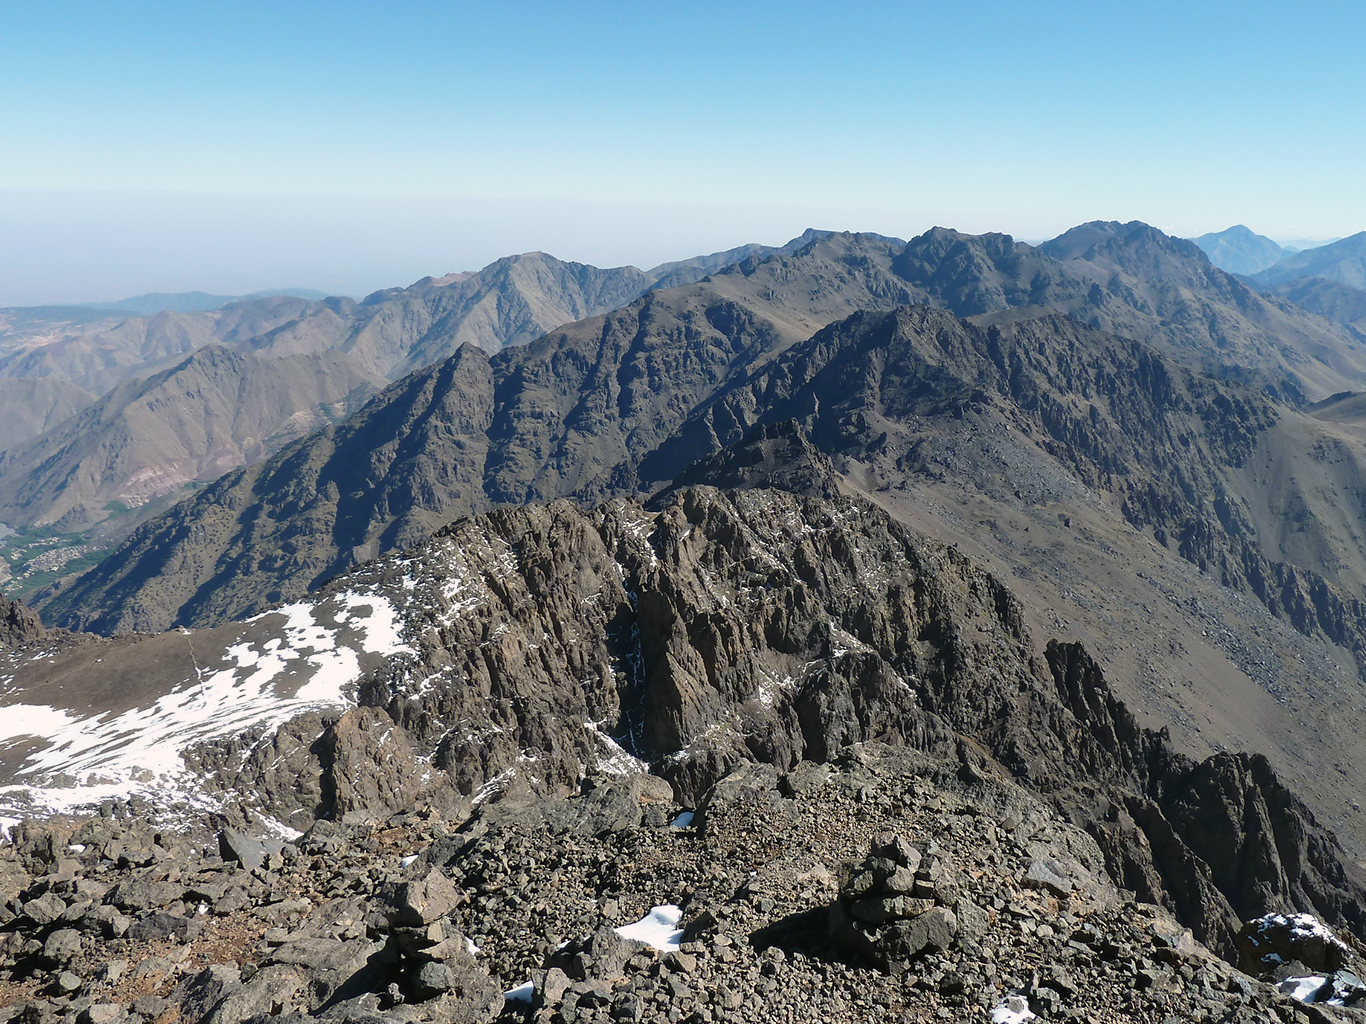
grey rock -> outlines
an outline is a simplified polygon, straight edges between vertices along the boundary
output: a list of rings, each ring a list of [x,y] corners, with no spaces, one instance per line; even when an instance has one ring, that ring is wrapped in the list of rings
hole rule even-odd
[[[228,994],[240,986],[240,972],[234,965],[214,964],[181,981],[167,998],[167,1003],[179,1007],[179,1017],[184,1020],[200,1020],[219,1002]]]
[[[281,853],[286,845],[282,840],[255,838],[232,828],[226,828],[220,833],[219,840],[220,854],[225,861],[235,861],[250,869],[260,868],[265,865],[270,855]]]
[[[64,994],[70,995],[80,990],[83,984],[83,978],[71,971],[67,970],[61,972],[57,978],[57,988]]]
[[[147,878],[131,878],[120,882],[108,895],[108,902],[126,912],[135,914],[154,909],[160,909],[180,900],[184,894],[184,887],[167,881],[158,881]]]
[[[889,961],[909,961],[924,955],[949,949],[955,941],[958,930],[958,922],[953,912],[947,908],[937,907],[911,920],[899,921],[885,929],[882,938],[882,956]]]
[[[1022,880],[1022,884],[1029,888],[1045,890],[1059,897],[1067,897],[1072,891],[1073,887],[1066,868],[1055,860],[1036,859],[1031,863]]]
[[[65,964],[79,955],[82,947],[81,933],[73,929],[58,929],[49,935],[44,944],[42,954],[47,961],[53,964]]]
[[[122,977],[127,969],[127,961],[122,959],[112,959],[106,961],[101,967],[98,975],[101,981],[112,985],[117,983]]]
[[[959,897],[955,903],[953,909],[958,922],[959,935],[964,940],[979,941],[987,935],[990,929],[990,918],[988,913],[967,897]]]
[[[143,941],[173,938],[183,942],[195,937],[203,930],[204,924],[200,919],[162,913],[157,913],[133,922],[128,932],[130,938]]]
[[[400,883],[393,888],[384,912],[392,925],[412,927],[428,925],[445,916],[463,901],[464,895],[439,869],[433,868],[424,879]]]
[[[539,1005],[552,1008],[557,1007],[570,987],[571,981],[564,971],[557,967],[551,967],[545,971],[537,986],[537,998]]]
[[[23,904],[22,911],[33,923],[41,927],[53,923],[66,911],[66,903],[54,894],[48,893]]]
[[[279,946],[270,954],[269,963],[296,965],[314,972],[339,971],[357,967],[365,961],[373,950],[373,944],[362,939],[349,941],[320,937],[292,940]]]
[[[416,974],[412,988],[412,995],[420,1001],[428,999],[446,992],[454,987],[455,981],[449,968],[442,962],[427,962],[422,964]]]
[[[270,965],[261,969],[248,981],[224,995],[203,1019],[204,1024],[236,1024],[262,1014],[276,1016],[295,1005],[308,981],[305,973],[296,967],[288,965]]]

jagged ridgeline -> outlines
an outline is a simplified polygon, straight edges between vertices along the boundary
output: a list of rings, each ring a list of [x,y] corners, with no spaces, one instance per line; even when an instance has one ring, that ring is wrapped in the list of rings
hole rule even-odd
[[[857,463],[871,489],[957,472],[980,479],[985,468],[945,461],[946,434],[971,439],[985,422],[1016,431],[1035,467],[1005,467],[1017,497],[1038,504],[1061,494],[1059,466],[1077,485],[1108,497],[1127,520],[1228,586],[1247,591],[1303,632],[1361,652],[1366,554],[1360,545],[1361,441],[1252,388],[1194,373],[1137,341],[1100,332],[1059,315],[976,325],[924,307],[855,314],[798,343],[786,343],[769,323],[728,302],[678,309],[649,296],[632,307],[490,360],[472,347],[394,386],[350,421],[298,443],[260,466],[234,473],[135,533],[119,554],[49,600],[44,613],[62,625],[108,631],[205,625],[245,616],[301,594],[360,560],[415,542],[448,518],[498,505],[564,497],[593,502],[616,493],[649,494],[757,425],[796,420],[822,451]],[[1269,492],[1255,462],[1292,464],[1305,458],[1328,477]],[[1279,512],[1287,502],[1310,504],[1309,532],[1286,524]]]
[[[1361,875],[1262,759],[1225,755],[1198,765],[1172,752],[1161,736],[1139,728],[1080,646],[1053,645],[1039,657],[1012,594],[961,554],[921,538],[863,500],[804,498],[772,490],[724,492],[703,488],[679,491],[657,514],[623,501],[588,512],[566,503],[490,513],[452,526],[407,556],[381,559],[335,585],[371,589],[394,600],[417,654],[395,657],[359,682],[361,708],[328,728],[319,744],[267,743],[250,754],[239,739],[201,749],[192,760],[228,793],[259,794],[258,811],[304,824],[319,812],[335,818],[427,803],[454,809],[496,791],[561,792],[618,759],[663,776],[685,807],[694,805],[737,764],[757,760],[787,771],[803,760],[828,761],[853,742],[885,741],[960,760],[966,773],[996,762],[1093,833],[1116,881],[1170,908],[1212,947],[1229,953],[1239,919],[1284,909],[1306,910],[1361,931]]]
[[[78,925],[120,938],[120,949],[148,959],[178,942],[212,963],[142,1006],[232,1024],[290,1007],[325,1017],[395,1008],[485,1022],[524,998],[567,1007],[587,1020],[699,997],[671,986],[641,944],[621,944],[616,922],[665,915],[666,970],[712,983],[721,1010],[741,1011],[749,966],[777,1006],[808,999],[814,970],[829,1019],[860,1019],[843,1001],[871,991],[916,1019],[983,1006],[1071,1007],[1161,1022],[1173,1009],[1257,1021],[1290,1009],[1290,1000],[1207,958],[1193,938],[1232,960],[1264,914],[1306,912],[1360,936],[1366,877],[1261,757],[1227,754],[1196,763],[1135,721],[1081,645],[1051,643],[1040,653],[1010,590],[955,549],[920,536],[862,498],[818,496],[837,482],[829,463],[793,428],[775,427],[744,458],[758,483],[768,461],[812,492],[679,488],[650,509],[622,499],[589,511],[566,501],[491,512],[455,523],[413,550],[371,561],[297,605],[239,627],[131,641],[52,635],[14,606],[7,611],[10,682],[30,694],[86,664],[114,676],[136,663],[142,687],[152,687],[173,645],[191,653],[196,674],[228,648],[238,686],[300,688],[289,666],[326,658],[328,629],[387,637],[388,657],[336,658],[360,707],[310,709],[276,729],[240,731],[240,717],[185,753],[194,788],[183,775],[148,780],[159,797],[56,833],[31,826],[17,833],[29,878],[12,925],[63,985],[124,997],[123,971],[97,970]],[[196,819],[239,827],[264,816],[308,831],[297,843],[261,842],[225,830],[212,858],[176,841],[172,828],[144,838],[147,817],[175,820],[174,796],[193,836]],[[67,922],[49,894],[51,866],[89,900]],[[245,933],[263,942],[249,972],[213,959]],[[679,810],[695,812],[696,847],[678,843]],[[903,861],[905,880],[881,868],[887,849]],[[104,712],[68,707],[95,726]],[[1332,980],[1355,999],[1350,971]],[[176,913],[191,893],[203,912]],[[826,863],[850,859],[837,883]],[[118,886],[89,881],[96,865]]]

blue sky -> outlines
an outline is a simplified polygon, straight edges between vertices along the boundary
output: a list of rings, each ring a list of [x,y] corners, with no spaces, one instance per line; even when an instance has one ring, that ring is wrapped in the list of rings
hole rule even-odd
[[[588,262],[648,264],[752,240],[778,243],[810,225],[910,235],[935,224],[1045,238],[1085,219],[1142,219],[1184,236],[1243,222],[1273,237],[1333,237],[1366,228],[1366,86],[1360,72],[1366,8],[1340,3],[874,3],[124,4],[0,3],[0,303],[112,298],[142,290],[240,291],[291,284],[358,293],[536,248]]]

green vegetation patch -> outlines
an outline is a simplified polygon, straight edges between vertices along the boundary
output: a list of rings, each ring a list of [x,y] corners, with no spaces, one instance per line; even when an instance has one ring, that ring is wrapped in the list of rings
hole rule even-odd
[[[84,571],[99,563],[112,550],[102,545],[97,547],[91,546],[90,531],[64,533],[51,526],[19,528],[0,540],[0,590],[5,596],[19,599],[61,578]]]

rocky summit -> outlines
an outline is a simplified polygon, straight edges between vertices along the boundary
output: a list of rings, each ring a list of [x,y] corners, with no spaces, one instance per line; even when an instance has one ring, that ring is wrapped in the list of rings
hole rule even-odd
[[[589,510],[566,502],[498,510],[455,522],[418,547],[364,564],[300,602],[244,623],[141,639],[49,632],[15,605],[6,609],[4,706],[27,724],[6,772],[10,842],[0,847],[0,1020],[85,1022],[325,1020],[534,1021],[1336,1021],[1358,1016],[1366,876],[1262,756],[1225,752],[1197,762],[1139,723],[1080,643],[1037,644],[1011,591],[961,552],[912,531],[866,499],[842,495],[827,466],[794,428],[776,426],[712,469],[754,485],[779,475],[804,492],[679,486],[647,506],[623,498]],[[80,671],[140,680],[129,707],[89,707],[63,688]]]

